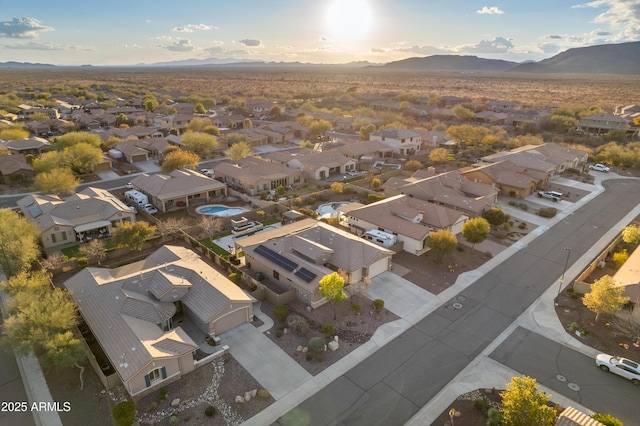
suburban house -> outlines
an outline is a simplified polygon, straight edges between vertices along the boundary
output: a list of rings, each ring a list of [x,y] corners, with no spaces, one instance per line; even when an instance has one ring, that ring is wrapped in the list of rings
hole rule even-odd
[[[347,215],[350,231],[360,236],[372,230],[376,230],[396,236],[397,242],[403,243],[403,250],[415,255],[421,255],[429,250],[426,244],[427,238],[432,231],[447,230],[455,235],[460,233],[464,224],[469,218],[468,214],[426,201],[421,200],[404,195],[397,195],[354,210],[349,211]],[[370,240],[376,242],[375,238]]]
[[[480,183],[493,186],[499,190],[500,194],[513,197],[523,198],[534,193],[536,189],[544,188],[548,183],[552,173],[548,170],[546,171],[529,168],[515,164],[509,160],[505,160],[494,163],[480,163],[461,169],[460,173],[469,180]]]
[[[140,162],[149,160],[149,151],[139,146],[139,140],[134,140],[128,141],[119,142],[111,146],[110,145],[110,152],[113,148],[121,153],[126,162],[131,163]]]
[[[355,159],[359,164],[362,159],[370,161],[378,159],[391,158],[393,149],[379,141],[371,140],[369,141],[363,141],[348,143],[338,149],[338,151],[348,158]]]
[[[15,154],[28,154],[39,155],[47,151],[52,149],[52,144],[47,140],[43,138],[35,136],[30,136],[32,137],[14,140],[0,140],[0,144]]]
[[[498,190],[491,184],[469,180],[458,171],[454,170],[449,172],[438,174],[431,167],[425,170],[419,170],[409,177],[398,176],[389,178],[383,186],[386,198],[402,194],[420,200],[428,201],[448,208],[466,213],[469,217],[475,217],[480,215],[486,210],[494,206],[497,202]]]
[[[617,316],[628,317],[638,324],[640,324],[640,270],[637,265],[640,265],[640,250],[636,249],[629,256],[627,260],[616,272],[613,278],[617,286],[621,286],[625,288],[623,295],[629,297],[629,301],[624,310],[616,314]]]
[[[34,174],[33,168],[31,166],[26,160],[24,155],[20,154],[14,154],[12,155],[0,155],[0,183],[9,185],[14,184],[24,184],[32,181]]]
[[[520,110],[520,105],[517,103],[511,102],[504,100],[493,100],[488,102],[486,106],[486,111],[489,111],[499,113],[512,112],[510,111]]]
[[[160,211],[165,212],[175,209],[204,204],[223,197],[227,195],[227,188],[225,184],[192,170],[186,169],[174,170],[168,174],[143,174],[136,177],[131,181],[134,186],[149,197],[149,201]]]
[[[247,157],[235,163],[220,162],[214,168],[214,178],[232,188],[237,189],[251,196],[265,192],[277,190],[279,186],[286,188],[291,188],[300,186],[305,180],[302,172],[288,167],[282,164],[267,161],[254,157]]]
[[[422,142],[420,133],[413,130],[394,128],[390,128],[388,129],[378,130],[370,134],[370,140],[378,141],[389,147],[393,150],[393,153],[402,156],[409,156],[417,154],[421,149]]]
[[[558,174],[564,172],[567,168],[579,169],[587,163],[588,155],[586,151],[571,149],[564,146],[553,143],[546,143],[539,145],[528,145],[508,151],[500,152],[482,158],[482,162],[496,162],[506,160],[518,165],[528,168],[544,171],[551,171],[551,174]]]
[[[168,132],[173,129],[177,130],[178,134],[182,134],[187,128],[189,124],[195,117],[193,113],[183,114],[180,113],[166,116],[160,119],[160,129],[164,130]]]
[[[329,177],[337,175],[344,175],[349,171],[356,171],[357,161],[347,157],[337,150],[331,150],[318,152],[307,149],[303,149],[296,152],[284,151],[267,153],[262,156],[269,161],[276,162],[284,164],[293,169],[302,171],[309,180],[323,180]]]
[[[253,319],[252,304],[254,300],[222,274],[208,265],[193,251],[184,247],[165,245],[143,260],[114,269],[98,268],[84,268],[64,283],[87,326],[104,352],[127,392],[134,398],[139,398],[176,380],[200,365],[194,356],[202,336],[216,336]]]
[[[515,127],[523,125],[525,123],[530,123],[539,124],[543,121],[549,119],[552,115],[552,111],[540,110],[512,110],[507,113],[507,117],[505,120],[506,125]]]
[[[60,246],[71,243],[86,242],[96,238],[102,238],[108,236],[115,225],[126,221],[135,222],[135,214],[123,202],[106,190],[89,187],[62,200],[59,196],[50,195],[30,194],[16,202],[25,218],[36,225],[41,234],[44,249]]]
[[[48,120],[32,121],[27,123],[27,128],[34,136],[46,136],[44,137],[67,133],[73,130],[75,125],[73,122],[61,119],[46,119]]]
[[[323,277],[339,270],[346,277],[345,288],[376,276],[390,269],[393,252],[333,226],[309,218],[287,224],[275,229],[263,232],[235,241],[236,252],[241,251],[245,253],[247,265],[259,276],[264,277],[264,285],[277,287],[281,291],[294,291],[298,300],[315,309],[328,301],[318,291],[319,282]]]
[[[578,124],[578,129],[586,133],[604,134],[610,131],[615,130],[627,131],[631,122],[628,119],[615,115],[603,113],[599,113],[581,118]]]
[[[34,106],[23,104],[20,105],[18,105],[19,112],[18,113],[18,118],[20,119],[27,120],[35,114],[39,114],[39,113],[47,115],[50,119],[56,119],[60,118],[59,110],[52,108],[46,108],[39,106]]]

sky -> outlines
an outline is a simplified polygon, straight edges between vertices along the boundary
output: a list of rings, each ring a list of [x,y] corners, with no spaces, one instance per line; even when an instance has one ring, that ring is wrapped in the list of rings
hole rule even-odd
[[[69,0],[0,0],[0,62],[12,61],[48,63],[58,65],[125,65],[160,63],[190,59],[220,58],[228,61],[247,60],[318,63],[345,63],[355,61],[382,63],[408,58],[443,54],[474,55],[480,57],[513,61],[540,60],[570,48],[640,40],[640,0],[504,0],[500,1],[444,0],[192,0],[83,1]]]

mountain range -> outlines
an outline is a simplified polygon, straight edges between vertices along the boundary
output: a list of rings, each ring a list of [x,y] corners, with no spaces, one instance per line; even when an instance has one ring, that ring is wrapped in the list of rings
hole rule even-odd
[[[640,74],[640,41],[617,44],[608,44],[569,49],[550,58],[537,62],[530,61],[519,63],[501,60],[480,58],[476,56],[446,55],[436,55],[424,57],[415,57],[383,64],[372,64],[365,61],[353,62],[346,64],[318,64],[294,62],[267,62],[244,59],[225,59],[217,58],[195,59],[132,65],[126,67],[164,67],[218,68],[222,67],[263,68],[296,68],[311,69],[362,68],[386,70],[419,72],[424,71],[489,72],[552,73],[604,74]],[[56,65],[24,62],[0,62],[0,68],[40,68],[52,67]]]

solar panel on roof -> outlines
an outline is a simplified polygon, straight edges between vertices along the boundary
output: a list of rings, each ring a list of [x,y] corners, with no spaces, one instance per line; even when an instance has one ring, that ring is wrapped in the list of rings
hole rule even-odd
[[[308,283],[312,281],[317,275],[303,267],[297,271],[296,270],[295,275],[299,277]]]
[[[42,214],[42,210],[40,208],[37,204],[35,204],[27,208],[30,214],[33,218],[36,218]]]
[[[294,270],[299,265],[271,249],[263,245],[258,245],[255,250],[255,252],[290,272]]]

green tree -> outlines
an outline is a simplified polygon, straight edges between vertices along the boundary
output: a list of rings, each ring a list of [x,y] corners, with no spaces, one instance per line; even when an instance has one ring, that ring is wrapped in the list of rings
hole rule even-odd
[[[465,107],[461,105],[457,105],[453,107],[452,111],[458,120],[463,121],[470,121],[474,119],[475,118],[475,114],[472,110]]]
[[[177,114],[178,111],[177,110],[175,107],[168,107],[166,110],[166,115],[168,116]]]
[[[243,128],[245,129],[249,129],[253,128],[253,124],[250,118],[245,118],[243,121]]]
[[[319,282],[319,287],[318,289],[321,295],[329,300],[333,304],[334,320],[337,320],[336,305],[348,298],[344,290],[344,279],[337,272],[333,272],[332,274],[324,276]]]
[[[68,165],[74,171],[80,174],[92,172],[94,166],[102,162],[103,160],[103,154],[101,149],[87,143],[81,142],[66,148],[61,152],[64,160],[64,164]]]
[[[313,148],[313,144],[312,142],[308,140],[304,140],[299,143],[300,148],[304,149],[308,149]]]
[[[127,247],[132,250],[141,251],[145,241],[153,236],[156,231],[156,227],[151,225],[146,222],[137,222],[133,223],[129,222],[121,222],[113,233],[113,237],[112,240],[117,247]]]
[[[251,145],[251,139],[248,135],[236,133],[232,133],[225,136],[225,139],[228,145],[229,146],[242,142],[246,142],[247,144]]]
[[[195,168],[200,161],[200,157],[196,153],[180,150],[174,150],[165,155],[161,166],[161,170],[167,173],[178,169],[185,168]]]
[[[440,263],[445,255],[451,255],[456,250],[457,244],[457,238],[449,230],[441,230],[430,232],[427,238],[426,245],[437,254],[436,262]]]
[[[25,129],[23,125],[11,125],[9,126],[0,127],[0,140],[16,140],[30,137],[29,136],[29,130]]]
[[[60,136],[56,137],[53,145],[56,149],[60,151],[68,147],[81,143],[85,143],[97,148],[101,147],[101,140],[98,135],[84,132],[71,132]]]
[[[504,212],[500,207],[493,207],[483,212],[482,217],[487,220],[489,224],[494,226],[498,226],[502,224],[507,220],[507,216]]]
[[[136,407],[134,401],[124,401],[117,404],[113,407],[112,412],[113,418],[117,425],[122,426],[130,426],[133,422],[135,418],[136,411]]]
[[[270,108],[268,115],[269,118],[273,120],[277,120],[281,118],[282,116],[282,109],[279,105],[275,105]]]
[[[462,230],[462,234],[466,241],[472,244],[472,250],[474,250],[476,244],[481,242],[485,240],[488,236],[491,228],[489,223],[486,219],[478,217],[470,219],[465,223]]]
[[[623,130],[612,130],[605,134],[603,139],[607,142],[612,142],[610,141],[617,142],[623,144],[627,142],[628,141],[628,137],[627,133]]]
[[[640,243],[640,226],[633,224],[625,227],[622,232],[623,241],[632,244],[636,244]]]
[[[463,150],[469,147],[475,147],[479,146],[484,138],[491,133],[490,130],[482,126],[475,126],[467,124],[449,127],[446,131],[446,135],[451,138],[460,145]]]
[[[359,131],[360,139],[364,141],[366,141],[370,140],[370,134],[376,131],[376,126],[372,124],[368,124],[363,126],[361,126]]]
[[[158,102],[154,95],[153,97],[148,97],[144,99],[144,106],[146,111],[153,112],[158,106]]]
[[[56,168],[63,167],[67,167],[66,161],[62,153],[57,151],[50,151],[44,153],[39,157],[34,159],[32,166],[36,174],[44,172],[50,172]]]
[[[622,421],[615,417],[609,414],[603,413],[596,413],[591,416],[593,419],[601,423],[606,426],[624,426]]]
[[[191,120],[187,126],[186,132],[203,132],[208,126],[212,126],[212,122],[209,118],[201,117],[196,117]]]
[[[332,191],[333,192],[339,194],[343,192],[344,191],[344,187],[343,183],[339,182],[333,182],[330,187]]]
[[[416,160],[409,160],[405,163],[404,168],[405,170],[412,171],[414,172],[421,169],[422,168],[422,164],[420,161]]]
[[[37,228],[25,218],[17,213],[9,209],[0,209],[0,266],[8,278],[17,274],[21,271],[28,269],[39,256],[40,252],[38,243],[40,234]]]
[[[429,154],[429,160],[433,163],[437,165],[442,165],[446,162],[448,157],[448,153],[446,149],[444,148],[434,148]]]
[[[583,296],[583,304],[589,309],[596,314],[595,321],[597,321],[600,314],[610,315],[620,310],[630,299],[622,295],[625,289],[623,286],[617,286],[613,278],[608,275],[606,275],[595,281],[591,286],[591,291]]]
[[[32,187],[34,191],[41,192],[50,193],[61,196],[65,196],[73,194],[80,183],[79,179],[75,177],[71,169],[65,167],[63,168],[56,168],[48,172],[39,173],[35,175]]]
[[[206,110],[203,104],[201,103],[197,103],[195,106],[195,112],[198,114],[205,114]]]
[[[309,127],[309,132],[313,137],[322,136],[326,133],[325,132],[333,128],[333,125],[328,121],[321,119],[319,119],[312,122]]]
[[[49,284],[49,279],[46,273],[39,272],[33,274],[23,273],[9,280],[9,284],[4,286],[11,295],[12,299],[9,316],[2,326],[2,342],[5,346],[15,348],[19,353],[27,354],[32,348],[45,365],[61,368],[75,366],[80,369],[81,390],[83,386],[82,377],[83,368],[79,364],[84,358],[84,351],[80,342],[71,331],[79,322],[75,305],[66,291],[58,288],[53,289]]]
[[[182,145],[188,150],[195,152],[199,152],[203,153],[210,152],[218,147],[218,142],[216,137],[210,134],[198,132],[188,132],[183,135],[181,141]]]
[[[503,416],[503,425],[508,426],[550,426],[554,423],[556,415],[555,409],[547,405],[551,396],[538,390],[538,386],[535,379],[525,376],[521,377],[513,377],[510,383],[506,384],[506,390],[501,393],[503,407],[500,411]]]
[[[238,161],[243,158],[253,155],[252,149],[250,143],[246,142],[247,141],[243,141],[234,144],[230,146],[225,152],[226,157],[233,161]]]

